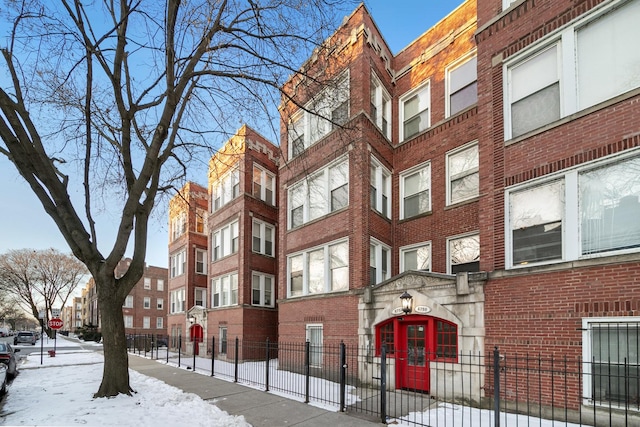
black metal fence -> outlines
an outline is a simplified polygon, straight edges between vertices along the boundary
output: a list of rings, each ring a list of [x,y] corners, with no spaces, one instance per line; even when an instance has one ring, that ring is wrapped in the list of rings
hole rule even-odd
[[[415,348],[411,350],[359,348],[341,343],[316,348],[309,343],[255,342],[236,339],[229,342],[216,342],[215,338],[193,341],[154,335],[132,335],[127,337],[129,351],[267,391],[275,391],[305,402],[334,406],[336,410],[360,414],[382,423],[423,426],[543,426],[550,425],[640,426],[640,380],[638,364],[589,362],[565,357],[547,357],[540,355],[502,355],[497,348],[488,355],[457,354],[453,355],[430,354]]]

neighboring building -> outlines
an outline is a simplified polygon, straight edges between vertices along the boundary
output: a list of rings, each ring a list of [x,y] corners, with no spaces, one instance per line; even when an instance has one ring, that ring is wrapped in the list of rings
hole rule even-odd
[[[82,297],[74,297],[71,305],[63,307],[61,311],[61,317],[60,317],[63,321],[63,326],[61,330],[67,332],[74,332],[77,328],[82,327]]]
[[[169,206],[169,254],[168,297],[165,301],[165,311],[167,315],[167,330],[170,336],[172,347],[177,347],[183,337],[187,337],[186,329],[192,325],[187,320],[187,312],[197,306],[204,310],[207,306],[207,275],[208,259],[207,222],[208,196],[207,189],[189,181],[178,194],[171,199]],[[200,321],[188,337],[195,336],[201,343],[205,332]]]

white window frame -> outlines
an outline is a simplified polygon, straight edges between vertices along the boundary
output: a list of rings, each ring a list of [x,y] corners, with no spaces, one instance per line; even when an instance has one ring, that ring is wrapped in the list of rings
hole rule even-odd
[[[391,219],[392,185],[391,187],[392,176],[391,172],[386,168],[372,155],[371,158],[370,175],[371,173],[370,182],[371,190],[370,198],[371,208],[386,218]],[[375,194],[372,192],[375,188]],[[386,195],[386,203],[384,198]],[[375,196],[375,202],[373,199]]]
[[[157,279],[157,288],[156,286],[157,291],[164,291],[164,279]]]
[[[292,298],[302,296],[345,291],[349,289],[349,283],[342,284],[335,289],[332,271],[333,264],[331,259],[332,250],[336,247],[341,248],[342,245],[346,245],[346,255],[348,259],[348,248],[349,242],[347,238],[330,242],[324,245],[309,248],[304,251],[294,253],[287,255],[287,297]],[[292,270],[291,266],[293,258],[302,260],[302,289],[299,294],[292,294],[291,284]],[[322,289],[316,292],[310,291],[309,286],[313,273],[319,273],[318,277],[323,277]],[[319,254],[322,253],[322,257],[323,263],[321,271],[310,271],[310,265],[313,265],[313,254]],[[349,259],[339,267],[349,269]]]
[[[194,290],[194,305],[201,306],[206,309],[207,299],[207,288],[197,287]],[[200,303],[202,304],[198,304],[198,301],[202,302]],[[200,296],[197,295],[200,294]]]
[[[207,251],[203,249],[195,249],[195,273],[205,275],[207,274]]]
[[[201,234],[207,234],[207,226],[206,222],[207,214],[206,210],[200,209],[201,208],[196,208],[196,223],[195,232]]]
[[[266,256],[275,257],[275,250],[276,230],[274,225],[265,222],[257,219],[253,219],[252,224],[252,251]],[[271,230],[271,246],[270,253],[268,253],[267,248],[267,244],[266,236],[267,230]],[[259,239],[258,248],[255,247],[255,239]]]
[[[392,251],[390,246],[374,238],[370,238],[370,266],[369,270],[371,275],[372,268],[375,267],[375,271],[376,277],[374,278],[370,277],[370,284],[377,284],[385,281],[391,278],[392,274],[391,269],[391,265]],[[383,254],[386,253],[386,266],[384,266],[384,259]],[[372,261],[375,265],[371,265]]]
[[[180,276],[185,273],[186,259],[186,251],[187,250],[183,249],[178,252],[170,256],[170,274],[172,278]]]
[[[423,171],[427,172],[427,189],[422,191],[428,191],[428,209],[408,218],[414,218],[432,211],[432,196],[431,173],[431,162],[428,161],[400,173],[400,219],[407,219],[405,212],[405,179]]]
[[[478,141],[473,141],[446,153],[446,163],[447,185],[446,190],[447,206],[460,203],[465,201],[474,199],[479,196],[479,150]],[[462,180],[470,177],[474,175],[478,176],[475,194],[453,200],[453,180]],[[459,172],[454,176],[452,176],[453,173],[451,164],[453,159],[471,150],[475,150],[475,164]]]
[[[582,259],[596,258],[613,255],[640,252],[640,247],[617,249],[588,254],[582,254],[582,246],[580,217],[581,213],[579,199],[579,178],[581,173],[602,167],[611,166],[618,162],[632,159],[637,161],[640,157],[640,150],[636,149],[630,153],[626,152],[620,155],[615,155],[567,169],[540,179],[533,180],[505,189],[505,264],[507,269],[527,267],[534,265],[543,265]],[[562,213],[562,256],[558,259],[526,263],[513,265],[513,250],[512,227],[510,208],[511,195],[520,191],[530,189],[542,185],[546,185],[556,181],[561,181],[564,187]]]
[[[150,325],[151,325],[150,321],[150,317],[148,316],[143,316],[143,329],[150,329]]]
[[[239,236],[239,224],[238,220],[236,220],[218,229],[212,233],[212,261],[216,261],[238,252],[240,243]]]
[[[144,297],[143,298],[143,309],[151,309],[151,297],[146,296]]]
[[[172,242],[187,232],[187,211],[182,211],[173,218],[171,222],[171,238]]]
[[[164,321],[163,317],[157,317],[156,320],[156,329],[163,329]]]
[[[186,292],[184,287],[175,290],[170,293],[170,314],[176,313],[180,313],[185,312],[186,308]]]
[[[253,196],[273,206],[276,206],[276,178],[274,174],[257,163],[253,163],[253,171],[252,192]],[[267,190],[271,186],[271,194],[269,195]]]
[[[124,322],[124,327],[127,328],[133,328],[134,326],[134,317],[131,315],[125,315],[123,316]]]
[[[399,118],[399,141],[403,142],[408,139],[413,138],[427,129],[431,126],[431,111],[430,80],[426,80],[416,87],[400,97],[399,100],[399,108],[398,112]],[[422,112],[427,111],[427,125],[416,133],[408,138],[405,135],[404,126],[405,128],[405,114],[404,109],[405,103],[417,95],[424,96],[426,104],[418,113],[411,117],[418,117]]]
[[[513,138],[511,116],[512,93],[511,70],[551,48],[557,48],[557,70],[560,87],[559,93],[560,101],[560,119],[567,117],[630,91],[640,89],[640,82],[634,87],[627,87],[621,92],[604,99],[580,106],[579,97],[579,83],[577,77],[580,73],[577,63],[577,55],[578,32],[592,22],[619,7],[623,7],[635,2],[623,0],[613,0],[607,4],[596,8],[567,25],[552,33],[543,39],[519,53],[505,62],[503,66],[504,98],[503,105],[504,113],[504,137],[506,141]],[[526,132],[522,135],[527,135],[554,123],[552,122]],[[502,0],[504,6],[508,0]],[[637,3],[632,7],[638,7]]]
[[[274,307],[275,293],[275,276],[256,271],[252,271],[252,277],[251,300],[251,305],[265,307]],[[259,297],[259,302],[255,302],[254,294],[257,290]],[[270,294],[270,301],[266,302],[266,295]]]
[[[164,308],[164,298],[157,298],[156,301],[157,301],[156,308],[159,310],[163,310]]]
[[[133,308],[134,306],[134,299],[133,295],[127,295],[123,304],[123,308]]]
[[[323,217],[331,213],[345,208],[349,206],[349,186],[350,182],[349,171],[349,161],[347,155],[343,157],[299,181],[291,185],[288,191],[288,201],[287,205],[288,219],[288,229],[296,228],[309,222]],[[346,205],[335,208],[332,205],[332,192],[346,185],[347,195]],[[346,182],[342,183],[334,188],[332,188],[334,182],[333,177],[333,171],[337,171],[344,167],[346,170]],[[302,223],[294,225],[294,218],[293,211],[302,207]],[[314,188],[319,188],[323,191],[314,191]],[[314,196],[323,199],[315,201]],[[312,184],[317,180],[320,185]]]
[[[315,368],[321,368],[323,359],[323,347],[324,333],[322,324],[307,324],[305,328],[306,341],[310,342],[310,365]],[[312,331],[320,331],[320,338],[319,342],[313,342],[312,339],[313,336]]]
[[[370,93],[371,113],[371,119],[385,137],[390,140],[392,123],[391,116],[391,97],[380,80],[372,68],[371,73],[371,88]]]
[[[432,271],[432,245],[431,241],[427,241],[418,243],[401,247],[399,253],[400,251],[400,273],[408,271],[405,263],[405,255],[410,252],[414,252],[424,248],[428,249],[428,269],[424,269],[421,271]]]
[[[472,238],[477,237],[478,245],[478,263],[479,263],[481,247],[480,242],[480,236],[479,232],[474,232],[470,233],[467,233],[447,238],[447,274],[453,274],[453,267],[454,265],[452,257],[453,257],[453,251],[452,247],[453,243],[460,240]],[[467,264],[465,263],[458,263],[457,265]]]
[[[240,189],[240,175],[239,164],[231,166],[230,170],[223,174],[217,181],[213,183],[211,193],[211,212],[214,212],[220,209],[239,196],[241,192]]]
[[[582,361],[583,365],[582,380],[583,388],[582,393],[584,405],[592,405],[596,404],[593,400],[593,377],[592,366],[593,362],[592,353],[592,324],[604,324],[608,323],[615,324],[625,324],[632,323],[640,325],[640,317],[636,316],[620,316],[618,317],[594,317],[582,318]],[[618,404],[612,404],[611,406],[617,408]],[[599,403],[603,404],[606,402],[600,401]]]
[[[150,290],[151,288],[151,278],[145,277],[143,279],[143,288],[146,290]]]
[[[474,49],[448,66],[445,71],[446,84],[445,107],[445,117],[450,117],[459,113],[465,110],[473,105],[477,104],[477,51]],[[459,110],[454,112],[451,111],[451,97],[459,92],[475,83],[476,85],[476,101],[465,106]],[[475,79],[467,83],[463,86],[455,90],[452,89],[452,85],[453,81],[452,74],[459,70],[467,64],[471,65],[470,61],[476,61],[476,66],[475,68],[476,72]]]
[[[218,308],[238,305],[238,275],[237,271],[232,273],[218,276],[211,279],[211,308]],[[218,301],[214,301],[217,295]]]

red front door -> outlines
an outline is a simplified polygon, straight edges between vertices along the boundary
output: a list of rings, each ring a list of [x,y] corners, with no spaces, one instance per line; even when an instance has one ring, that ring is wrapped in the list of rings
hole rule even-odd
[[[191,326],[191,339],[193,343],[194,349],[194,353],[195,355],[199,355],[199,347],[198,343],[203,342],[203,329],[201,325],[197,324]]]
[[[429,369],[428,356],[430,353],[428,346],[428,324],[427,319],[422,318],[420,322],[400,323],[400,336],[402,340],[400,350],[396,357],[400,359],[397,361],[403,388],[414,390],[429,391]]]

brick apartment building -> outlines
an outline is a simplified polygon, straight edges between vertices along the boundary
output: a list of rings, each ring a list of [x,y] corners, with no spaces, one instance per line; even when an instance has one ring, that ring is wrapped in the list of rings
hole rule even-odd
[[[168,294],[166,285],[167,277],[167,268],[151,266],[145,266],[143,276],[127,296],[123,305],[123,314],[126,334],[146,334],[167,335],[166,320],[166,307]],[[90,325],[97,326],[100,330],[101,320],[100,313],[98,308],[95,281],[91,277],[82,290],[82,297],[74,299],[74,328]],[[126,258],[119,262],[116,268],[116,278],[121,277],[127,270],[131,260]]]
[[[373,362],[384,344],[398,352],[422,356],[392,360],[392,386],[431,391],[429,378],[458,363],[458,354],[489,354],[496,345],[505,353],[538,353],[581,358],[597,371],[601,361],[626,359],[637,365],[640,330],[640,119],[640,52],[631,41],[640,39],[640,0],[515,0],[468,0],[394,56],[365,6],[361,4],[303,66],[311,75],[328,77],[323,83],[294,77],[284,87],[298,102],[283,101],[280,148],[244,128],[212,159],[209,173],[208,246],[209,307],[186,302],[180,313],[186,329],[186,315],[221,343],[234,336],[250,339],[274,338],[286,342],[308,340],[313,348],[340,342],[356,345]],[[594,376],[581,377],[571,404],[615,399],[621,393],[622,379],[608,385],[589,383]],[[369,379],[374,365],[363,361],[358,372]],[[311,364],[322,368],[322,352],[313,353]],[[268,282],[277,284],[267,299]],[[276,190],[265,199],[267,185]]]

